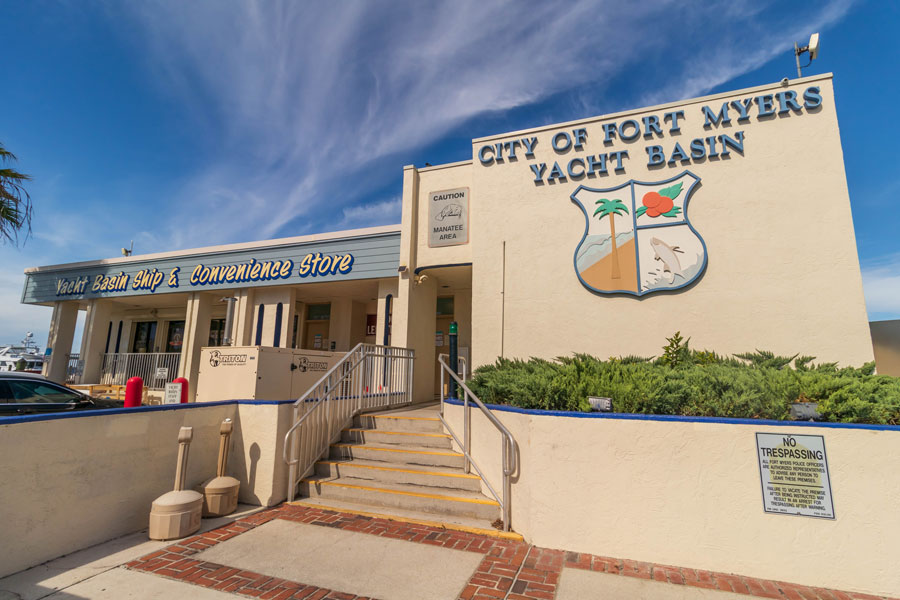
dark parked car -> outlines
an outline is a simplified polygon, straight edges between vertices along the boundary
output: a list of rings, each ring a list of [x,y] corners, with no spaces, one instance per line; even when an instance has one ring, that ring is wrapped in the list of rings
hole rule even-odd
[[[18,372],[0,372],[0,416],[40,413],[76,411],[109,408],[121,408],[124,402],[96,398],[51,381],[41,375]]]

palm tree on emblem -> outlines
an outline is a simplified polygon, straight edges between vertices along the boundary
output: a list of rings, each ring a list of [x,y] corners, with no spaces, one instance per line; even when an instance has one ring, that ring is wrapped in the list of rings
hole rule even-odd
[[[599,199],[595,204],[601,205],[594,211],[594,216],[598,216],[600,220],[605,217],[609,217],[611,236],[612,271],[611,276],[614,280],[621,278],[614,219],[615,215],[621,215],[628,214],[628,210],[622,201],[618,199],[611,200],[605,199]]]

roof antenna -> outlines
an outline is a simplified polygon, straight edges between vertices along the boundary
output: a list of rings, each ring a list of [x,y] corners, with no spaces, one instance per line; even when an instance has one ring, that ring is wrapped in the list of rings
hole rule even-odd
[[[813,60],[817,59],[819,44],[819,33],[813,33],[810,38],[808,45],[799,47],[796,41],[794,51],[796,61],[798,78],[802,77],[801,69],[809,66]],[[805,52],[808,52],[809,56],[809,62],[801,68],[800,61],[800,55]]]

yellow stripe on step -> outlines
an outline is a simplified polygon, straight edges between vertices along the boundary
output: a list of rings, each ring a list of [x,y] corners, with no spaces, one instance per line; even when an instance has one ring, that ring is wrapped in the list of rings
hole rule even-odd
[[[342,444],[333,444],[333,447],[342,448],[354,448],[370,450],[408,453],[428,455],[463,457],[464,455],[460,453],[411,450],[396,448],[398,449],[370,446],[366,446],[346,443]]]
[[[447,434],[433,433],[407,432],[399,431],[400,432],[368,429],[362,428],[348,428],[343,431],[352,432],[369,432],[378,434],[395,435],[405,435],[414,436],[433,437],[450,438],[451,436]]]
[[[487,499],[479,499],[427,494],[382,488],[344,484],[331,481],[311,480],[306,479],[302,481],[310,485],[328,485],[346,488],[385,493],[425,498],[477,504],[499,506],[498,502]]]
[[[389,471],[405,473],[432,475],[460,478],[479,479],[477,475],[461,473],[446,473],[430,471],[399,469],[395,468],[370,465],[355,464],[354,462],[342,461],[319,461],[319,464],[328,464],[358,468],[365,468],[377,470]]]
[[[440,420],[437,418],[415,417],[403,416],[379,415],[360,415],[361,418],[371,417],[372,418],[379,418],[398,419],[413,420],[434,421],[438,421]]]
[[[416,524],[459,531],[497,538],[524,541],[523,535],[513,532],[506,532],[498,530],[473,527],[444,522],[408,518],[390,514],[360,511],[343,507],[339,508],[316,502],[306,502],[302,500],[288,502],[290,505],[307,507],[369,517],[386,519],[404,523]]]

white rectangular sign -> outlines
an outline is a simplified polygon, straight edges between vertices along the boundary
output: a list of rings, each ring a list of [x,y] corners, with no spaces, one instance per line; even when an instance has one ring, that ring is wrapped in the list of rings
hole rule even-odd
[[[767,433],[756,433],[757,451],[765,512],[835,519],[824,440],[823,436]]]
[[[428,193],[428,207],[429,247],[438,247],[464,244],[468,243],[468,225],[469,191],[467,187]]]
[[[167,379],[168,377],[168,368],[166,367],[157,367],[156,371],[156,375],[155,375],[157,379]]]
[[[182,382],[176,383],[167,383],[165,387],[165,395],[164,404],[179,404],[181,400]]]

